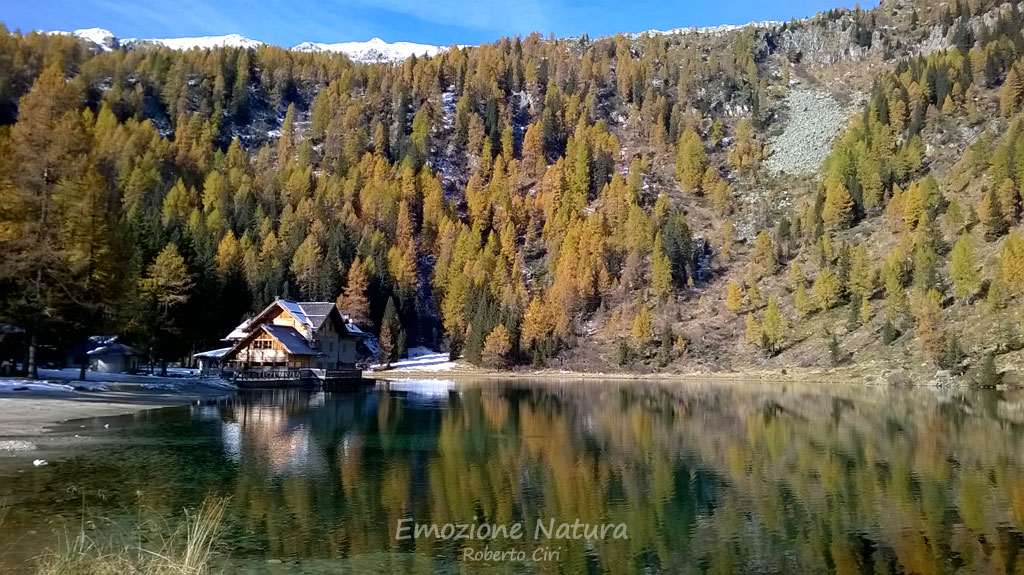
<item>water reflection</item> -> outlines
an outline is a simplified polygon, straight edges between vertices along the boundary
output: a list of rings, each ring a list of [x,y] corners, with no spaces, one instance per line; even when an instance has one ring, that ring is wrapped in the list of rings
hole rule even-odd
[[[372,390],[330,394],[278,390],[242,394],[217,406],[155,411],[143,416],[109,420],[118,440],[54,465],[6,479],[0,488],[12,511],[0,535],[20,535],[18,546],[28,549],[46,540],[56,515],[74,519],[84,493],[106,492],[92,503],[109,515],[137,515],[140,500],[151,510],[166,512],[197,503],[209,490],[232,496],[229,536],[231,568],[309,571],[317,568],[383,572],[492,569],[535,572],[792,573],[1024,573],[1024,397],[1018,392],[937,392],[933,390],[683,382],[668,384],[394,382]],[[462,562],[463,541],[395,540],[396,524],[405,517],[420,523],[525,523],[526,539],[486,542],[492,550],[558,548],[557,561],[481,565]],[[590,524],[625,523],[629,540],[533,541],[536,520]],[[295,560],[270,568],[265,559]]]

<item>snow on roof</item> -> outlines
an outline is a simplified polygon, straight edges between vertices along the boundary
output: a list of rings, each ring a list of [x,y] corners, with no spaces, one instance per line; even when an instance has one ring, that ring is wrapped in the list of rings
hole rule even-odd
[[[124,344],[118,343],[110,343],[108,344],[102,345],[88,351],[86,355],[93,356],[131,355],[137,355],[137,351],[133,348]]]
[[[311,347],[306,339],[296,330],[289,326],[280,326],[272,324],[264,324],[260,327],[281,343],[289,354],[296,355],[317,355],[320,353]]]
[[[359,337],[365,337],[367,334],[361,330],[358,326],[350,322],[345,322],[345,328],[348,334]]]
[[[207,351],[194,354],[193,357],[195,358],[218,359],[222,357],[228,353],[232,348],[230,347],[226,347]]]
[[[247,334],[247,328],[251,322],[251,318],[246,319],[231,331],[224,339],[224,341],[237,341],[243,339]]]

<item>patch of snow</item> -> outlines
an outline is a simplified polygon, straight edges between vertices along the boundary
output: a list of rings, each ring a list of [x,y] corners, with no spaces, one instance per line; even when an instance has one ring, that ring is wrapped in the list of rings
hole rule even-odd
[[[75,388],[69,385],[47,381],[38,380],[16,379],[0,379],[0,394],[5,394],[23,392],[49,393],[56,394],[70,393],[75,391]]]
[[[415,372],[427,372],[448,371],[458,366],[456,362],[451,361],[448,353],[435,351],[425,347],[414,347],[407,351],[408,357],[391,363],[390,369],[382,364],[372,365],[370,369],[379,370],[386,370],[390,372],[404,373]]]
[[[32,451],[38,447],[31,442],[20,440],[4,440],[0,442],[0,452],[15,452]]]

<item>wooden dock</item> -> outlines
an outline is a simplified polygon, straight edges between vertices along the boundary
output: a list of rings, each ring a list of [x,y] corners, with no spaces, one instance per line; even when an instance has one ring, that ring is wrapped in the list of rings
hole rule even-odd
[[[232,379],[236,386],[243,389],[252,388],[276,388],[293,387],[326,388],[346,387],[362,384],[362,370],[357,368],[337,370],[313,369],[261,370],[245,370],[235,372]]]

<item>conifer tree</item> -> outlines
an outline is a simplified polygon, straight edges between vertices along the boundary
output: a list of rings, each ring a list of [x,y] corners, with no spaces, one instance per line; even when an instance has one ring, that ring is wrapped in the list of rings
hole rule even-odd
[[[1014,114],[1018,110],[1022,97],[1024,97],[1024,80],[1022,80],[1017,70],[1016,65],[1010,68],[999,94],[1000,100],[1000,108],[1002,115],[1008,117]]]
[[[690,127],[682,135],[677,146],[676,167],[676,176],[684,191],[699,193],[701,189],[701,184],[709,163],[706,153],[699,135]]]
[[[369,285],[369,279],[362,262],[358,256],[348,268],[346,285],[342,294],[338,299],[338,306],[341,313],[346,314],[352,322],[359,326],[366,327],[371,325],[370,316],[370,305],[367,296]]]
[[[767,230],[762,230],[757,236],[755,240],[755,246],[754,262],[759,266],[760,270],[763,275],[773,275],[777,264],[775,248],[771,235]]]
[[[531,300],[525,312],[520,337],[521,344],[520,345],[523,350],[528,350],[533,348],[535,344],[539,343],[549,337],[554,328],[553,321],[547,307],[540,297],[536,297]]]
[[[378,338],[382,362],[387,366],[401,357],[405,352],[406,339],[405,330],[399,317],[395,303],[393,298],[389,297],[385,309]]]
[[[814,310],[814,305],[808,295],[807,290],[804,284],[800,282],[794,294],[794,307],[799,317],[804,318],[810,315]]]
[[[944,350],[946,344],[942,321],[941,296],[938,291],[932,289],[918,298],[914,305],[915,333],[923,354],[931,360],[937,362]]]
[[[992,241],[1005,234],[1008,227],[1007,223],[1002,213],[996,194],[994,190],[990,190],[983,198],[978,211],[979,218],[984,230],[986,241]]]
[[[999,188],[996,195],[999,205],[999,210],[1003,218],[1011,222],[1016,221],[1018,217],[1020,208],[1020,196],[1017,187],[1012,179],[1007,178]]]
[[[789,273],[787,278],[792,288],[797,289],[806,282],[806,280],[802,270],[798,263],[795,260],[791,262]]]
[[[672,266],[670,261],[663,248],[662,237],[659,232],[655,238],[654,245],[652,250],[651,275],[651,284],[652,294],[658,299],[663,301],[667,298],[671,291],[672,281]]]
[[[825,200],[822,210],[822,218],[827,229],[834,230],[844,229],[849,223],[852,216],[853,206],[853,201],[847,188],[838,176],[832,176],[827,180]]]
[[[815,303],[820,310],[825,311],[832,308],[839,302],[840,294],[840,288],[838,279],[834,272],[829,268],[825,268],[820,272],[813,285],[812,289]]]
[[[509,363],[509,358],[511,351],[511,345],[507,329],[503,324],[499,324],[486,337],[483,348],[483,360],[485,365],[497,369],[502,369],[507,367]]]
[[[868,297],[875,291],[877,278],[875,269],[872,264],[866,248],[862,243],[850,251],[850,271],[849,275],[848,288],[851,294],[860,297]]]
[[[174,244],[167,244],[148,267],[146,275],[139,281],[139,288],[142,298],[144,324],[143,331],[150,361],[160,358],[162,367],[161,373],[166,373],[166,365],[169,354],[174,353],[181,328],[181,321],[175,313],[189,300],[195,283],[184,259]]]
[[[950,267],[950,275],[953,285],[953,293],[956,298],[966,301],[977,293],[980,288],[981,279],[972,243],[968,234],[962,233],[958,239],[952,252]]]
[[[728,311],[739,314],[743,306],[743,292],[741,287],[736,281],[730,281],[727,288],[725,304]]]
[[[652,320],[649,309],[641,302],[638,306],[638,310],[633,322],[631,332],[633,342],[638,346],[644,346],[648,344],[651,338]]]
[[[314,235],[309,234],[295,252],[291,264],[291,270],[295,277],[302,298],[309,301],[321,300],[319,292],[319,281],[323,260],[321,249]]]
[[[1020,233],[1014,232],[1008,236],[1000,253],[999,261],[1003,284],[1010,296],[1017,296],[1024,292],[1024,238]]]
[[[745,338],[748,343],[754,346],[760,347],[763,344],[761,327],[752,312],[747,314],[745,326]]]
[[[758,309],[764,304],[763,299],[758,286],[758,280],[754,268],[750,267],[748,270],[748,276],[746,281],[747,291],[747,299],[748,303],[752,309]]]
[[[866,296],[861,299],[859,312],[860,314],[859,319],[861,325],[865,325],[869,323],[871,319],[873,311],[869,300]]]
[[[787,323],[780,310],[775,299],[771,298],[764,314],[762,322],[762,332],[765,345],[769,354],[773,354],[777,352],[780,342],[784,336],[787,327]]]

